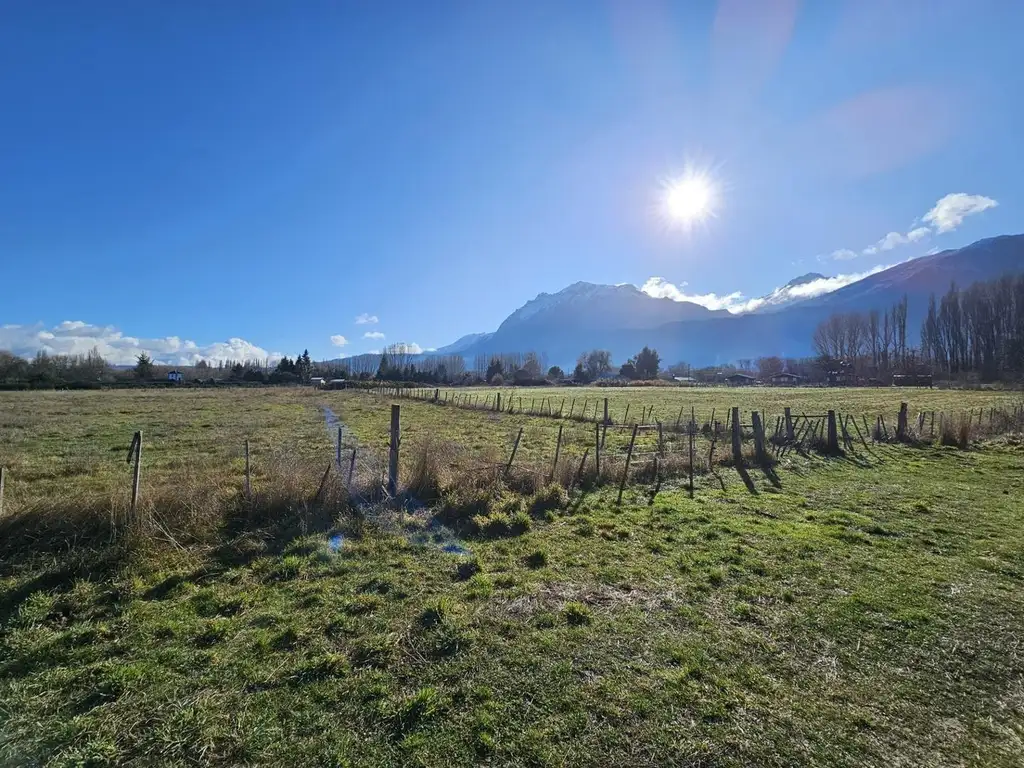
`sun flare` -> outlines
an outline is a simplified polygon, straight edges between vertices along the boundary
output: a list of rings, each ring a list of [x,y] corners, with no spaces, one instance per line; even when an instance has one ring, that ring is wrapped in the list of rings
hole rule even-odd
[[[668,222],[677,226],[690,227],[714,215],[716,192],[715,185],[707,175],[700,173],[688,172],[683,176],[664,183],[662,205],[664,215]]]

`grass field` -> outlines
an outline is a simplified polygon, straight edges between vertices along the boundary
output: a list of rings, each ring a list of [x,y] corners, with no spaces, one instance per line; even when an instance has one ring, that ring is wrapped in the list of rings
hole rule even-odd
[[[329,519],[281,506],[282,520],[233,521],[244,473],[243,442],[250,439],[257,490],[290,482],[304,512],[334,448],[324,405],[345,425],[346,443],[369,457],[384,450],[390,401],[362,393],[281,390],[0,394],[0,463],[10,470],[0,534],[0,765],[208,764],[315,765],[1020,765],[1024,759],[1024,451],[1014,435],[961,450],[881,444],[842,459],[789,454],[768,474],[751,467],[749,489],[733,469],[699,485],[692,501],[678,482],[628,488],[620,506],[613,486],[571,495],[550,487],[532,495],[498,492],[489,512],[517,522],[504,528],[464,529],[459,548],[447,551],[429,510],[367,520],[336,507]],[[128,492],[127,445],[135,429],[144,431],[143,496],[157,506],[185,492],[194,514],[217,509],[220,523],[189,539],[133,529],[110,542],[25,528],[25,517],[86,505],[95,512],[124,507]],[[403,453],[457,441],[478,461],[504,459],[511,435],[522,425],[538,436],[521,447],[526,461],[547,462],[554,420],[462,410],[402,400]],[[1012,402],[1008,394],[968,393],[879,391],[830,393],[868,414],[906,398],[912,410],[986,408]],[[717,404],[775,409],[777,401],[738,401],[742,391],[642,391],[658,411],[699,394],[707,412]]]
[[[893,422],[902,402],[907,402],[912,414],[931,411],[958,414],[971,408],[1011,408],[1022,403],[1021,392],[990,390],[952,390],[884,387],[874,388],[748,387],[638,387],[500,388],[506,402],[510,396],[527,411],[540,407],[544,397],[557,413],[560,407],[568,415],[575,399],[575,413],[579,413],[586,401],[589,416],[597,406],[603,416],[603,398],[609,399],[609,418],[617,423],[634,422],[638,414],[653,406],[652,419],[674,424],[682,408],[684,422],[692,407],[699,420],[722,419],[729,408],[740,407],[743,412],[757,410],[770,416],[780,415],[788,405],[794,413],[819,414],[831,409],[870,421],[880,415]],[[440,389],[440,396],[473,393],[483,398],[492,397],[499,389],[490,387]]]

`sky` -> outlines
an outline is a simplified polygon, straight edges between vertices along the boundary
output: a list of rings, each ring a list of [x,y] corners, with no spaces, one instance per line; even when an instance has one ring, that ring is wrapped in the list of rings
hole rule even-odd
[[[799,274],[818,271],[831,280],[809,290],[833,288],[881,267],[993,235],[1019,232],[1024,175],[1024,72],[1019,56],[1024,4],[1007,0],[909,0],[660,2],[653,0],[390,1],[165,3],[11,0],[0,5],[0,349],[82,353],[95,346],[113,362],[130,362],[142,348],[170,363],[293,355],[307,348],[315,360],[361,353],[399,342],[414,350],[440,347],[467,333],[494,330],[507,315],[542,291],[554,292],[576,281],[635,284],[649,293],[743,311]],[[665,184],[694,172],[714,186],[713,215],[684,228],[664,216]]]

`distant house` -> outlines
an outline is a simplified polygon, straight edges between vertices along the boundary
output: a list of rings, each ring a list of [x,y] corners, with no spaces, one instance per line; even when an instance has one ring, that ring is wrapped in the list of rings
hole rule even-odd
[[[802,380],[802,376],[788,372],[781,372],[771,376],[770,379],[771,384],[775,386],[797,386]]]
[[[749,386],[757,383],[757,379],[755,377],[741,373],[735,373],[725,377],[725,381],[732,386]]]
[[[321,388],[326,385],[327,381],[324,377],[313,377],[309,380],[311,385],[316,388]]]
[[[678,383],[685,386],[692,386],[696,384],[696,380],[692,377],[688,376],[676,376],[672,379]]]
[[[342,378],[332,379],[325,384],[325,387],[329,389],[345,389],[347,386],[347,380]]]
[[[893,374],[893,386],[927,387],[931,388],[933,385],[933,378],[932,374]]]
[[[182,383],[184,380],[184,376],[181,371],[173,370],[167,374],[167,380],[173,382],[178,383]]]

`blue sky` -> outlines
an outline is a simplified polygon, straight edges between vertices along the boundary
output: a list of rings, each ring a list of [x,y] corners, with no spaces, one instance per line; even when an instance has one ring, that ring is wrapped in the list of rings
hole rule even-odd
[[[553,292],[577,280],[645,285],[652,293],[736,308],[806,271],[848,275],[995,234],[1018,232],[1024,172],[1024,70],[1019,61],[1024,4],[1007,0],[663,3],[642,1],[392,2],[49,2],[3,4],[0,27],[0,347],[80,352],[94,343],[113,358],[147,347],[165,359],[309,350],[316,359],[358,353],[399,341],[436,348],[468,332],[493,330],[505,316],[541,291]],[[716,215],[689,231],[667,226],[658,208],[662,185],[689,166],[706,170],[718,188]]]

